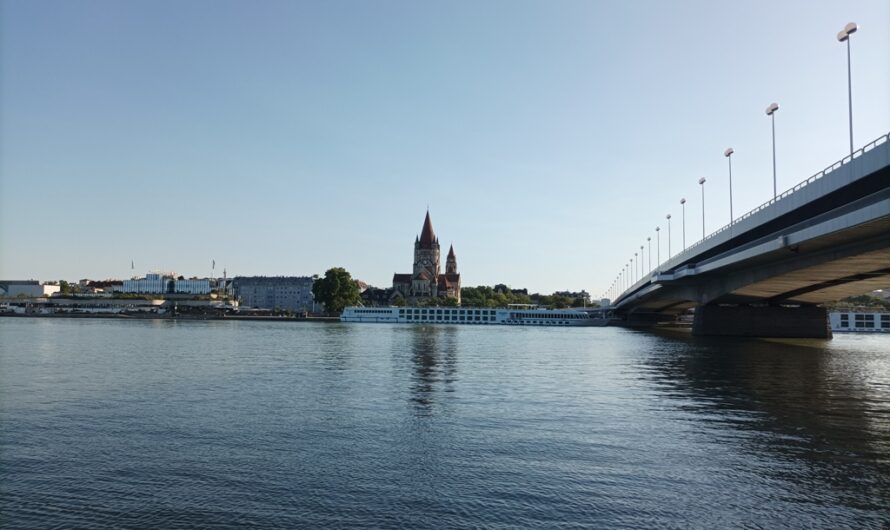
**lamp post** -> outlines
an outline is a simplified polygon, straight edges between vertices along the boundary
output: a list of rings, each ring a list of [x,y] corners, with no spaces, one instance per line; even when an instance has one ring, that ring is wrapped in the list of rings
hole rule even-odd
[[[773,167],[774,201],[777,196],[776,175],[776,161],[775,138],[775,112],[779,109],[779,105],[774,102],[769,105],[765,111],[767,115],[771,117],[772,127],[772,145]]]
[[[680,203],[682,208],[682,237],[683,247],[684,253],[686,249],[685,236],[685,207],[686,199],[681,197]]]
[[[648,269],[650,273],[652,271],[651,260],[651,237],[647,237],[648,253]]]
[[[642,244],[640,247],[640,255],[639,264],[640,274],[639,278],[641,279],[644,274],[644,266],[643,264],[645,260],[644,255],[644,247]]]
[[[638,276],[637,265],[639,261],[637,257],[638,253],[634,252],[634,258],[632,258],[632,265],[633,269],[632,276],[635,284],[638,279]]]
[[[850,35],[858,30],[858,26],[855,22],[850,22],[838,33],[837,38],[839,42],[847,42],[848,76],[848,93],[849,115],[850,156],[854,153],[853,134],[852,111],[852,94],[851,71],[851,60],[850,39]]]
[[[667,221],[668,233],[668,259],[672,258],[671,249],[671,214],[667,214],[666,217]]]
[[[732,189],[732,183],[731,160],[731,156],[735,151],[730,147],[725,150],[724,155],[728,160],[729,168],[729,188],[730,210],[730,228],[734,220],[733,210]]]
[[[660,266],[660,227],[656,227],[655,232],[656,230],[657,240],[657,262],[656,266]]]
[[[704,185],[706,182],[706,178],[701,177],[698,182],[701,186],[702,194],[702,240],[704,240],[706,231],[705,230],[705,208]]]

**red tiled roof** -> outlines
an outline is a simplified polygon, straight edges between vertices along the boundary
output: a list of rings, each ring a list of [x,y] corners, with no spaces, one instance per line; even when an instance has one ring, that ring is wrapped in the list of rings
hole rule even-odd
[[[395,273],[393,277],[393,283],[410,283],[412,279],[412,274],[405,274]]]
[[[430,279],[430,275],[425,271],[421,271],[416,277],[422,280],[428,280]]]

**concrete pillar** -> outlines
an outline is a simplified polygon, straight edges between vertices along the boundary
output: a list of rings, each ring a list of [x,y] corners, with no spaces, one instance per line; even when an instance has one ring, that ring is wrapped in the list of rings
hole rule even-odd
[[[702,336],[727,336],[789,338],[832,338],[826,308],[812,306],[788,307],[770,306],[727,306],[705,305],[696,308],[693,324],[692,334]]]

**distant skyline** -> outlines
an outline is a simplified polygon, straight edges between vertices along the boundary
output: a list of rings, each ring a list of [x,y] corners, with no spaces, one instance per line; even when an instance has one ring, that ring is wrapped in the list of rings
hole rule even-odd
[[[772,197],[771,123],[763,110],[774,100],[781,106],[776,115],[777,182],[780,193],[848,154],[846,47],[835,36],[851,20],[861,25],[852,38],[854,138],[856,149],[890,131],[890,7],[885,0],[854,2],[641,2],[627,3],[495,1],[436,4],[411,2],[33,1],[0,1],[0,279],[126,278],[160,268],[191,276],[222,275],[312,275],[340,265],[371,286],[391,287],[393,273],[408,265],[427,207],[443,248],[453,243],[465,287],[501,283],[535,292],[584,289],[598,297],[637,250],[662,227],[662,261],[666,259],[665,214],[674,214],[672,250],[681,249],[679,198],[686,197],[687,244],[701,239],[701,177],[707,177],[705,226],[709,233],[730,221],[725,148],[733,147],[733,207],[736,218]]]

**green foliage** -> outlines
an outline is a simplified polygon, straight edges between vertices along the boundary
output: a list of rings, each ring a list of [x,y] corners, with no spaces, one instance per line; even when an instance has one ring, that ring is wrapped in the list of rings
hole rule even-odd
[[[458,303],[456,298],[455,298],[448,297],[443,300],[441,305],[444,307],[458,307]]]
[[[316,301],[324,304],[326,311],[330,313],[341,313],[346,306],[358,304],[361,300],[359,287],[348,271],[341,267],[337,267],[327,270],[323,278],[320,278],[313,283],[312,291]]]
[[[72,293],[76,291],[72,285],[68,282],[64,280],[59,281],[60,290],[60,294],[68,294]]]
[[[503,284],[499,284],[493,287],[483,286],[461,288],[462,305],[468,307],[485,307],[492,308],[505,307],[511,304],[533,304],[548,308],[555,309],[584,306],[588,301],[582,298],[571,298],[555,294],[550,295],[514,293],[510,288]]]
[[[529,296],[521,293],[513,293],[505,286],[499,285],[494,288],[486,286],[468,287],[461,289],[461,305],[469,307],[487,307],[492,308],[501,307],[505,307],[510,304],[527,304],[531,303]]]
[[[829,309],[851,309],[856,308],[869,309],[873,309],[885,311],[890,311],[890,300],[886,300],[867,294],[849,297],[833,302],[824,305]]]

